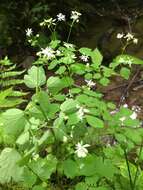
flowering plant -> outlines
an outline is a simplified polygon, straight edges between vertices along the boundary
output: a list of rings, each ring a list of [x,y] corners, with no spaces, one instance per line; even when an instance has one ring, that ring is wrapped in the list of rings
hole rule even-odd
[[[84,47],[79,49],[74,45],[68,42],[73,24],[79,21],[80,12],[72,11],[71,17],[72,21],[67,41],[63,42],[55,38],[43,47],[39,46],[39,35],[34,36],[32,29],[27,29],[26,33],[29,41],[32,45],[40,48],[37,54],[37,59],[24,77],[24,83],[32,92],[31,100],[27,104],[24,110],[17,108],[8,109],[0,114],[0,141],[3,146],[0,156],[0,184],[18,183],[23,189],[42,190],[55,189],[73,190],[112,189],[119,190],[128,187],[125,189],[142,189],[143,185],[143,174],[140,165],[142,161],[142,147],[143,131],[140,120],[138,118],[138,110],[136,106],[130,109],[127,104],[118,107],[113,103],[104,100],[102,92],[98,89],[98,85],[108,86],[111,77],[117,75],[121,75],[124,79],[128,79],[130,75],[130,68],[132,64],[143,64],[143,61],[132,56],[123,54],[116,57],[108,67],[103,65],[103,57],[101,53],[97,48],[94,50]],[[56,20],[52,18],[44,20],[41,25],[47,26],[55,31],[56,22],[62,21],[66,20],[65,15],[59,13]],[[129,157],[136,149],[135,158]]]

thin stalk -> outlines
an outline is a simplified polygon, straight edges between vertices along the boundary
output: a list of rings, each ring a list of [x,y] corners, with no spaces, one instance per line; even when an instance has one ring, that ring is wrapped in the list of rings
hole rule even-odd
[[[72,29],[74,24],[74,20],[73,20],[71,25],[70,28],[67,39],[67,44],[69,41]]]
[[[133,189],[135,189],[136,183],[138,176],[139,169],[139,165],[137,165],[137,167],[134,179],[133,185]],[[143,148],[143,143],[142,141],[141,146],[139,151],[138,162],[139,160],[140,159]]]
[[[37,67],[37,75],[36,88],[36,94],[38,94],[39,88],[38,89],[39,83],[39,67]]]
[[[129,165],[129,163],[126,151],[124,148],[124,154],[126,162],[128,173],[130,182],[131,190],[134,190],[132,179],[131,173]]]

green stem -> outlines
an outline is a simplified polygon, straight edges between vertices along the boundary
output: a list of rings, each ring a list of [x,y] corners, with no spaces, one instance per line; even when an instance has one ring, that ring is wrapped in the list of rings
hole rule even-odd
[[[133,185],[133,189],[135,189],[136,183],[138,176],[139,169],[139,165],[137,165],[137,167],[134,179]],[[139,151],[138,162],[139,160],[140,159],[143,148],[143,143],[142,141],[141,146]]]
[[[129,165],[129,163],[126,151],[124,148],[124,154],[126,162],[128,173],[130,182],[131,190],[134,190],[132,179],[131,173]]]
[[[70,27],[70,28],[67,39],[67,44],[69,41],[71,33],[74,23],[74,21],[73,21]]]

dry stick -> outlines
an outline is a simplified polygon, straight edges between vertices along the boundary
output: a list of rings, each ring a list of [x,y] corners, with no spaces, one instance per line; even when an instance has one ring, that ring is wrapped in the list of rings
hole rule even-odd
[[[120,107],[124,100],[124,98],[125,98],[128,91],[131,87],[134,82],[140,71],[140,68],[139,70],[138,68],[136,73],[131,80],[128,85],[127,88],[125,88],[123,92],[121,98],[120,96],[120,100],[118,106],[119,107]]]
[[[128,86],[129,84],[129,82],[127,82],[123,84],[119,84],[118,86],[112,87],[106,90],[104,93],[108,93],[110,91],[116,90],[116,89]],[[135,84],[133,83],[143,82],[143,79],[138,79],[140,80],[136,80],[132,83]],[[136,86],[135,88],[137,88]]]

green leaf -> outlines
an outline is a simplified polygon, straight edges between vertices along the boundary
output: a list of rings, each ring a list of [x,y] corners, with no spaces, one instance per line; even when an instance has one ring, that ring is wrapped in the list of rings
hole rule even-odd
[[[120,75],[125,79],[127,79],[125,80],[129,79],[130,73],[130,69],[126,68],[127,67],[122,67],[120,71]]]
[[[77,184],[75,188],[75,190],[88,190],[88,185],[86,183],[82,182],[81,182]]]
[[[55,73],[60,75],[64,73],[66,71],[66,67],[64,66],[60,66],[59,68]]]
[[[58,93],[58,92],[64,88],[65,88],[65,85],[59,77],[52,77],[54,76],[50,77],[47,81],[47,86],[50,92],[54,94]]]
[[[92,65],[95,69],[99,68],[100,64],[101,65],[103,58],[103,57],[99,50],[97,48],[92,52],[91,57],[93,64]]]
[[[99,81],[101,85],[106,86],[109,84],[110,80],[108,78],[102,77]]]
[[[61,111],[65,112],[66,113],[72,113],[76,111],[77,109],[78,102],[75,100],[71,99],[67,99],[64,103],[62,103],[60,107]]]
[[[34,172],[36,174],[40,177],[41,180],[45,180],[49,179],[52,173],[55,172],[57,163],[57,159],[52,155],[49,154],[46,158],[42,159],[42,158],[37,159],[36,161],[34,160],[32,160],[29,164],[29,166]]]
[[[25,75],[24,77],[24,81],[27,87],[28,86],[30,88],[34,88],[44,85],[46,81],[46,78],[45,73],[43,67],[39,67],[33,66],[28,70],[28,75]]]
[[[28,188],[32,188],[32,186],[36,183],[37,177],[35,174],[26,167],[25,166],[22,177],[23,181],[22,179],[23,182],[23,185]]]
[[[30,136],[28,131],[23,133],[18,137],[18,138],[16,142],[18,145],[23,145],[29,141],[29,136]]]
[[[1,152],[0,157],[0,183],[2,183],[2,184],[11,182],[11,179],[15,182],[21,181],[22,178],[23,168],[18,166],[17,162],[21,159],[21,157],[19,153],[14,149],[10,148],[6,148]]]
[[[80,48],[79,51],[80,53],[85,55],[90,56],[92,52],[93,51],[89,48]]]
[[[87,121],[90,126],[97,128],[104,128],[104,122],[100,119],[99,118],[87,115],[86,118]]]
[[[24,112],[22,110],[18,109],[10,109],[8,110],[2,114],[2,123],[3,129],[6,134],[11,136],[15,138],[17,138],[24,129],[26,122],[26,120],[24,116]]]
[[[70,159],[67,160],[65,160],[63,164],[64,172],[65,175],[69,178],[74,178],[76,175],[77,177],[78,169],[76,162]]]

